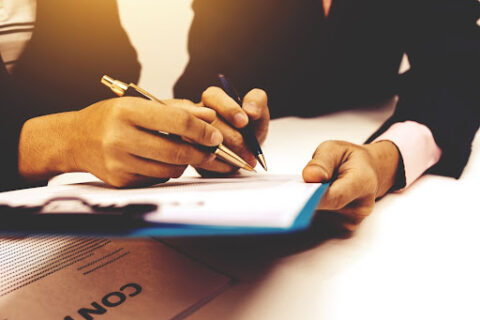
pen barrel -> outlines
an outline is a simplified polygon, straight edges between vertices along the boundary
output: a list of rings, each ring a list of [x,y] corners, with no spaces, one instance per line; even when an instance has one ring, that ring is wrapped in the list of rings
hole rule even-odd
[[[202,151],[208,153],[215,153],[218,149],[219,146],[210,146],[198,145],[197,143],[196,148],[197,148]]]
[[[128,89],[125,91],[124,96],[136,97],[145,99],[149,100],[153,100],[152,99],[139,92],[133,87],[129,85]]]
[[[255,129],[254,129],[252,121],[248,121],[250,122],[244,128],[240,129],[240,133],[241,133],[245,141],[247,148],[257,157],[263,154],[259,143],[255,134]],[[237,102],[239,106],[242,106],[242,101],[238,93],[228,80],[223,74],[218,74],[218,77],[221,83],[222,87],[226,94],[232,98],[233,100]]]
[[[262,152],[262,151],[256,136],[255,134],[255,130],[253,126],[253,123],[250,121],[247,126],[241,129],[240,131],[245,141],[245,143],[249,150],[256,156],[263,153]]]

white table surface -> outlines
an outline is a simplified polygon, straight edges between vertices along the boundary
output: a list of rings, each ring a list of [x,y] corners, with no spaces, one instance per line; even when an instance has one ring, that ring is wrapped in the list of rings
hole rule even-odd
[[[478,247],[480,243],[480,210],[478,205],[480,169],[479,138],[477,134],[469,163],[460,180],[428,175],[421,178],[405,192],[389,195],[378,202],[373,213],[363,222],[355,233],[346,238],[339,238],[320,225],[308,235],[276,238],[242,239],[178,239],[169,242],[190,255],[205,262],[238,280],[238,284],[225,292],[193,315],[194,319],[339,319],[480,319],[478,304],[480,281],[480,256]],[[277,120],[272,123],[269,139],[264,148],[272,172],[300,172],[318,144],[327,139],[344,139],[361,144],[393,110],[390,105],[378,111],[345,112],[315,119],[302,119],[290,118]]]
[[[477,202],[480,195],[477,183],[480,177],[480,139],[477,134],[470,160],[460,180],[432,175],[423,176],[406,191],[389,195],[378,202],[373,212],[352,235],[341,234],[331,229],[327,217],[320,216],[314,229],[301,235],[248,238],[193,238],[160,240],[187,256],[233,279],[233,285],[191,315],[192,319],[449,319],[480,319],[480,310],[477,306],[480,287],[480,258],[478,247],[480,243],[480,211]],[[340,139],[361,143],[392,113],[393,99],[383,108],[340,113],[312,119],[286,118],[272,121],[268,140],[263,148],[271,173],[300,173],[318,144],[327,139]],[[58,177],[54,183],[85,179],[83,175]]]

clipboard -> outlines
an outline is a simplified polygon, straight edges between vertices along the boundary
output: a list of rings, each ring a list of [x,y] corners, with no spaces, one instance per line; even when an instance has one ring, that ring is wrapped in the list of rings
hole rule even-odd
[[[42,205],[30,207],[22,206],[13,207],[0,204],[0,233],[11,235],[27,234],[32,235],[53,235],[119,237],[187,237],[210,236],[237,236],[283,234],[297,232],[307,229],[314,215],[316,206],[321,199],[330,184],[326,183],[321,185],[312,195],[297,215],[293,223],[287,227],[261,227],[204,225],[194,224],[154,223],[143,220],[143,216],[158,209],[158,205],[151,203],[133,203],[123,206],[105,206],[93,205],[80,198],[74,197],[58,197],[50,199]]]
[[[126,232],[133,228],[145,225],[142,219],[143,214],[153,211],[157,209],[157,205],[145,203],[131,204],[119,207],[115,206],[105,206],[93,205],[82,199],[77,197],[56,197],[46,201],[43,205],[35,206],[16,206],[0,205],[0,231],[5,234],[39,234],[100,235],[104,232],[110,230],[121,233]]]

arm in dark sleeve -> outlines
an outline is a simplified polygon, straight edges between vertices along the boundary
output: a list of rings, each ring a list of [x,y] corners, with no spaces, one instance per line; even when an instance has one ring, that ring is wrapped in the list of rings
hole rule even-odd
[[[305,105],[309,105],[312,97],[306,93],[317,91],[307,86],[304,81],[293,81],[289,79],[303,79],[313,72],[310,62],[318,59],[317,54],[312,48],[317,41],[322,7],[321,1],[278,0],[244,0],[240,1],[212,0],[195,0],[193,4],[194,16],[188,39],[189,61],[183,73],[175,85],[174,90],[175,97],[199,101],[202,93],[208,86],[219,86],[217,73],[226,74],[234,83],[241,97],[255,87],[261,88],[268,93],[271,116],[273,118],[292,113],[292,105],[303,105],[299,99],[304,97]]]
[[[192,5],[194,16],[189,33],[188,42],[189,61],[184,72],[175,85],[174,90],[175,97],[199,101],[202,93],[208,87],[214,85],[219,86],[217,74],[222,73],[233,79],[240,94],[247,92],[247,83],[253,83],[252,75],[254,69],[256,77],[261,75],[260,68],[264,59],[262,51],[269,49],[268,38],[264,35],[269,33],[268,28],[260,28],[262,19],[268,17],[267,8],[272,1],[268,0],[258,5],[253,0],[237,1],[211,0],[195,0]],[[256,80],[254,85],[259,85]]]
[[[23,185],[22,181],[18,173],[18,146],[20,133],[24,122],[26,120],[21,108],[16,107],[18,102],[15,98],[15,94],[2,60],[0,59],[0,113],[0,148],[1,154],[0,159],[0,191],[4,191],[19,188]]]
[[[472,142],[479,125],[480,111],[480,28],[475,24],[480,15],[480,4],[473,0],[450,0],[434,1],[417,1],[411,8],[412,15],[411,26],[407,33],[407,51],[412,69],[400,79],[399,103],[394,114],[368,141],[371,141],[388,129],[393,123],[411,120],[426,125],[431,131],[437,144],[442,150],[442,156],[438,163],[429,170],[433,173],[459,178],[469,158]]]
[[[102,99],[112,97],[111,92],[100,84],[101,75],[108,74],[133,83],[138,81],[140,70],[136,52],[120,22],[116,1],[111,0],[99,2],[92,0],[77,2],[71,2],[60,0],[38,2],[37,7],[37,19],[34,34],[17,64],[12,75],[7,74],[4,68],[0,72],[0,148],[1,152],[0,171],[0,191],[33,186],[20,178],[18,170],[18,149],[19,139],[24,122],[33,117],[61,112],[78,110]]]

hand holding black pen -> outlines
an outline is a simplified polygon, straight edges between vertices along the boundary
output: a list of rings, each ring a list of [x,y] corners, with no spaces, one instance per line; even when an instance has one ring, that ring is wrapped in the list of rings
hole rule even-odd
[[[247,125],[239,130],[240,131],[244,139],[247,146],[260,163],[266,172],[267,170],[267,166],[265,158],[262,150],[256,136],[252,121],[249,121]],[[219,74],[218,76],[222,86],[223,90],[237,103],[242,107],[242,101],[236,90],[233,86],[223,74]]]

